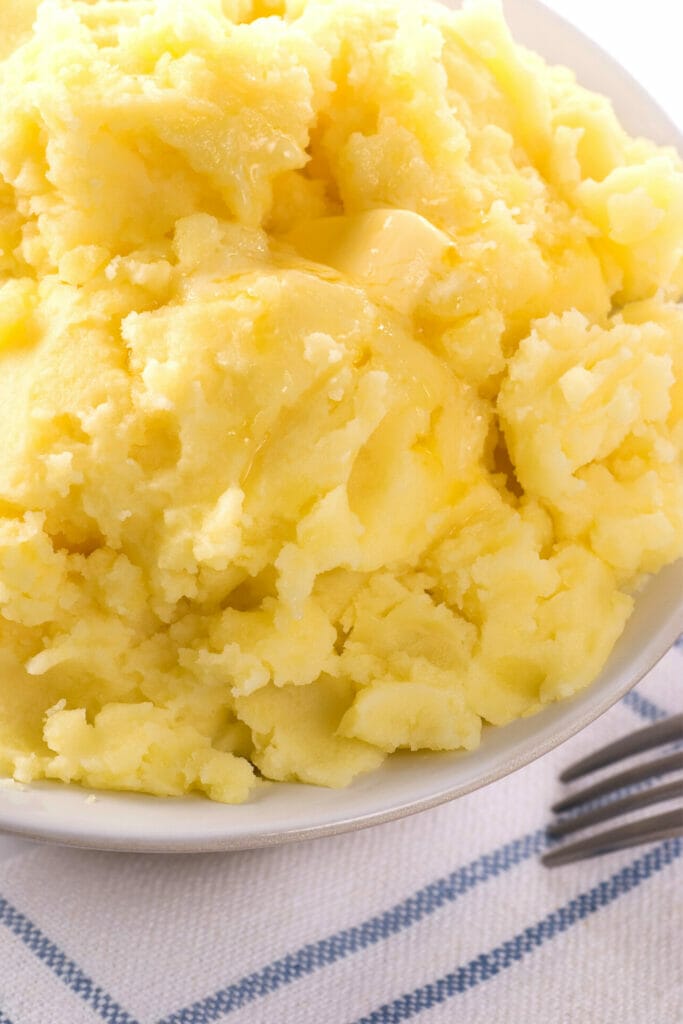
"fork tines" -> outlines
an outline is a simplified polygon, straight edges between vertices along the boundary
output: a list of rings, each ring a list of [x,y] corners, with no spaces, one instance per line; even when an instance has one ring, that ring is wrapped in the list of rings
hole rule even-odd
[[[627,757],[650,750],[668,743],[683,739],[683,714],[679,714],[633,732],[584,758],[565,769],[559,778],[563,782],[569,782],[600,768],[608,766]]]
[[[680,801],[680,806],[670,811],[613,828],[552,850],[542,858],[545,866],[556,866],[642,844],[683,835],[683,777],[657,786],[647,786],[664,776],[683,769],[683,751],[679,750],[659,758],[647,761],[588,786],[556,803],[552,809],[556,813],[583,808],[580,812],[559,820],[548,827],[548,835],[554,840],[641,808],[666,801]],[[567,768],[560,777],[562,782],[569,782],[628,757],[668,744],[683,741],[683,713],[637,731],[597,751]],[[616,799],[608,799],[623,790],[624,794]]]

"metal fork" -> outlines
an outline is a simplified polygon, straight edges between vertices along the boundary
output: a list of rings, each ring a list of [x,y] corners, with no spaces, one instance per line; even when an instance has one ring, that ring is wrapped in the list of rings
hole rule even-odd
[[[547,830],[549,837],[556,840],[630,812],[661,802],[681,800],[681,807],[633,822],[551,849],[541,860],[546,866],[553,867],[643,844],[683,835],[683,777],[656,786],[650,785],[667,774],[683,771],[683,749],[674,749],[663,756],[645,761],[568,795],[552,807],[553,813],[573,812],[552,823]],[[569,783],[632,756],[683,740],[683,714],[678,714],[619,739],[568,767],[559,778],[564,783]]]

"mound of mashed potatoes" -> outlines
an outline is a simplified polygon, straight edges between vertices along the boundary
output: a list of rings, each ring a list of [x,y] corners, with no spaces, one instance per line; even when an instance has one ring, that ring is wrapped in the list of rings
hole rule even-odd
[[[480,2],[457,12],[418,0],[0,0],[0,773],[25,781],[43,778],[164,795],[199,791],[220,802],[243,802],[263,778],[342,787],[396,750],[476,748],[484,724],[501,725],[579,691],[597,675],[628,618],[639,581],[683,554],[683,166],[675,152],[625,135],[608,102],[514,43],[498,6]]]

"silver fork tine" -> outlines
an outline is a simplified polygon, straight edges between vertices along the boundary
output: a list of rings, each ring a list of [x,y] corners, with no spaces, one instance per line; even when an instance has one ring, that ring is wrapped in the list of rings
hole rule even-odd
[[[626,813],[683,795],[683,778],[670,783],[641,791],[584,812],[562,821],[551,824],[547,829],[548,834],[555,838],[559,838]]]
[[[564,798],[553,805],[552,811],[558,813],[572,809],[582,804],[620,789],[655,777],[664,775],[683,768],[683,750],[638,765],[602,780],[571,795]]]
[[[561,782],[569,782],[593,771],[635,754],[640,753],[661,745],[683,739],[683,714],[679,714],[639,730],[608,745],[568,767],[560,776]]]
[[[683,808],[654,816],[639,822],[631,823],[553,850],[543,856],[542,863],[548,867],[554,867],[628,848],[665,839],[683,836]]]

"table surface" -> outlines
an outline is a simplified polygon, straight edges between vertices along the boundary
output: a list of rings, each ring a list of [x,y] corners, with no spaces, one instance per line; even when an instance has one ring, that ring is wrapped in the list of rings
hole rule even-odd
[[[625,66],[631,73],[651,94],[674,121],[683,128],[683,77],[680,66],[680,40],[683,27],[683,8],[674,0],[649,0],[646,5],[624,4],[622,0],[545,0],[545,4],[576,25]],[[0,861],[35,848],[35,844],[9,836],[0,835]]]

